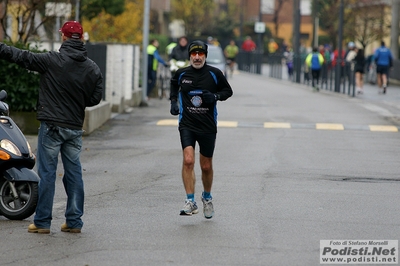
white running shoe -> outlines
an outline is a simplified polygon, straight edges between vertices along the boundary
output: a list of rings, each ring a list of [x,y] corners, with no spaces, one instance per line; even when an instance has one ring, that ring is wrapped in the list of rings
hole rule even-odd
[[[188,200],[186,200],[185,203],[184,207],[181,209],[180,214],[180,215],[184,215],[191,216],[193,214],[197,214],[198,212],[198,208],[196,202]]]
[[[203,213],[205,218],[207,219],[211,219],[213,217],[214,213],[214,209],[212,201],[212,199],[204,199],[202,196],[203,208]]]

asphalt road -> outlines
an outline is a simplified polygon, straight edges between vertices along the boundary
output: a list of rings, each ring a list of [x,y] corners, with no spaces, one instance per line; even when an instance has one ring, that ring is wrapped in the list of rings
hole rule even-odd
[[[219,126],[214,162],[215,176],[213,190],[215,217],[207,221],[200,213],[191,217],[182,217],[178,215],[185,198],[180,174],[182,157],[175,117],[169,114],[168,100],[151,99],[148,107],[134,108],[131,113],[117,115],[85,139],[82,157],[86,194],[84,226],[81,234],[60,233],[60,226],[64,222],[65,198],[61,180],[63,171],[59,167],[51,235],[27,234],[27,227],[34,217],[21,221],[10,221],[0,216],[0,265],[248,265],[320,265],[320,240],[398,240],[400,236],[400,165],[399,161],[400,133],[400,88],[389,87],[387,95],[379,95],[376,88],[368,85],[364,94],[355,98],[326,91],[312,92],[310,87],[248,74],[240,73],[230,79],[234,92],[233,97],[225,102],[218,102]],[[200,171],[196,161],[196,198],[201,208],[200,195],[202,190]],[[28,136],[34,148],[35,136]]]

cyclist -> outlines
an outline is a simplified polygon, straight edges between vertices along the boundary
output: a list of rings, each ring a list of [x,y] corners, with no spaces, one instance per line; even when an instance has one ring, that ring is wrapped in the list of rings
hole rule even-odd
[[[231,40],[229,44],[229,45],[226,46],[224,50],[225,57],[227,58],[227,63],[230,69],[230,76],[232,77],[235,66],[235,59],[238,53],[239,53],[239,49],[234,40]]]
[[[172,76],[173,76],[176,71],[180,68],[184,67],[189,66],[188,49],[188,40],[186,36],[181,36],[178,41],[178,45],[173,48],[171,53],[170,56],[170,69]]]

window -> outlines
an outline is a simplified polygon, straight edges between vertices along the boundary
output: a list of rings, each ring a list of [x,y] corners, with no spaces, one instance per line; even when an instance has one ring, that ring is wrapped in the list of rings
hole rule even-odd
[[[261,13],[264,14],[272,14],[274,13],[275,5],[275,0],[261,0]]]
[[[311,9],[311,0],[301,0],[300,3],[301,16],[302,15],[310,15],[312,14]]]

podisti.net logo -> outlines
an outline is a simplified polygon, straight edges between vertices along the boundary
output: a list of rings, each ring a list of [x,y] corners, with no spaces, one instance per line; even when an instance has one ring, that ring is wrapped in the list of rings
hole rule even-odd
[[[323,264],[398,264],[398,240],[320,240],[320,263]]]

